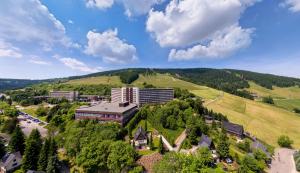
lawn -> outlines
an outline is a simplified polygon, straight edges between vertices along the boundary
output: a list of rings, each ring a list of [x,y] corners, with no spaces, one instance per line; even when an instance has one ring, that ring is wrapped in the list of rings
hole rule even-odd
[[[88,85],[97,84],[101,84],[117,86],[121,86],[123,85],[119,77],[120,76],[99,76],[97,77],[93,77],[78,79],[68,81],[67,84],[83,84]]]
[[[235,96],[225,93],[223,97],[207,106],[217,112],[220,112],[228,116],[229,120],[236,123],[242,124],[247,131],[273,146],[277,146],[277,139],[279,136],[284,134],[289,136],[290,138],[294,140],[294,147],[300,147],[300,130],[299,126],[300,122],[300,117],[296,114],[286,110],[273,106],[262,103],[249,100],[239,97]]]
[[[278,100],[274,100],[276,106],[292,111],[295,109],[293,108],[299,108],[300,110],[300,99],[276,99]]]
[[[296,86],[294,87],[281,88],[279,87],[273,87],[273,90],[268,89],[258,85],[253,82],[249,82],[250,86],[249,90],[248,88],[247,90],[251,92],[256,93],[260,96],[262,97],[266,96],[270,96],[274,98],[278,98],[295,99],[300,99],[300,88]]]

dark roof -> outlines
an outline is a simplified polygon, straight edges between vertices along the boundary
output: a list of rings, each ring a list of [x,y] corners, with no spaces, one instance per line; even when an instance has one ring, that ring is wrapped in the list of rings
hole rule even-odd
[[[33,170],[29,170],[25,173],[46,173],[43,171],[37,171]]]
[[[227,132],[233,133],[241,136],[242,134],[243,136],[244,130],[244,129],[242,125],[232,123],[225,121],[222,122],[223,126]]]
[[[134,136],[134,140],[143,139],[147,139],[146,131],[141,127],[138,127],[138,128]]]
[[[3,156],[1,160],[1,166],[5,166],[4,167],[8,166],[11,161],[17,158],[22,159],[22,157],[20,153],[21,152],[17,152],[13,153],[8,153]]]
[[[270,153],[268,151],[266,146],[259,141],[257,140],[253,142],[251,146],[252,149],[255,150],[259,149],[260,150],[264,152],[267,156],[268,157],[270,157]]]
[[[209,148],[211,146],[212,142],[211,138],[210,138],[206,135],[202,134],[201,138],[198,144],[200,147],[208,147]]]

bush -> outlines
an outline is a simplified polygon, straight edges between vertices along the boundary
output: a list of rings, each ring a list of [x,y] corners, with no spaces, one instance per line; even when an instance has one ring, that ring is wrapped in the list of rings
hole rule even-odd
[[[293,140],[292,140],[287,136],[283,135],[279,137],[278,140],[279,141],[277,141],[279,146],[287,148],[291,148],[292,143],[293,145]]]
[[[270,104],[274,104],[274,102],[273,98],[269,96],[270,97],[265,97],[261,100],[265,103]]]
[[[300,109],[299,108],[295,108],[294,111],[296,113],[300,114]]]

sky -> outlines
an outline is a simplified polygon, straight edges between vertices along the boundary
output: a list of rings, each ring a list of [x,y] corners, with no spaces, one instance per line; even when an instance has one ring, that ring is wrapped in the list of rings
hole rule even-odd
[[[80,75],[115,69],[144,67],[149,68],[192,68],[196,67],[240,69],[300,78],[300,0],[62,0],[6,0],[0,2],[0,78],[37,79],[44,79]]]

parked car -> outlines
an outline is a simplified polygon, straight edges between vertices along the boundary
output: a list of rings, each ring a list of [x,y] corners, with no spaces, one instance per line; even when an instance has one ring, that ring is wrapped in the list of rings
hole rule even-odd
[[[230,158],[226,158],[225,161],[227,164],[232,164],[233,162]]]

